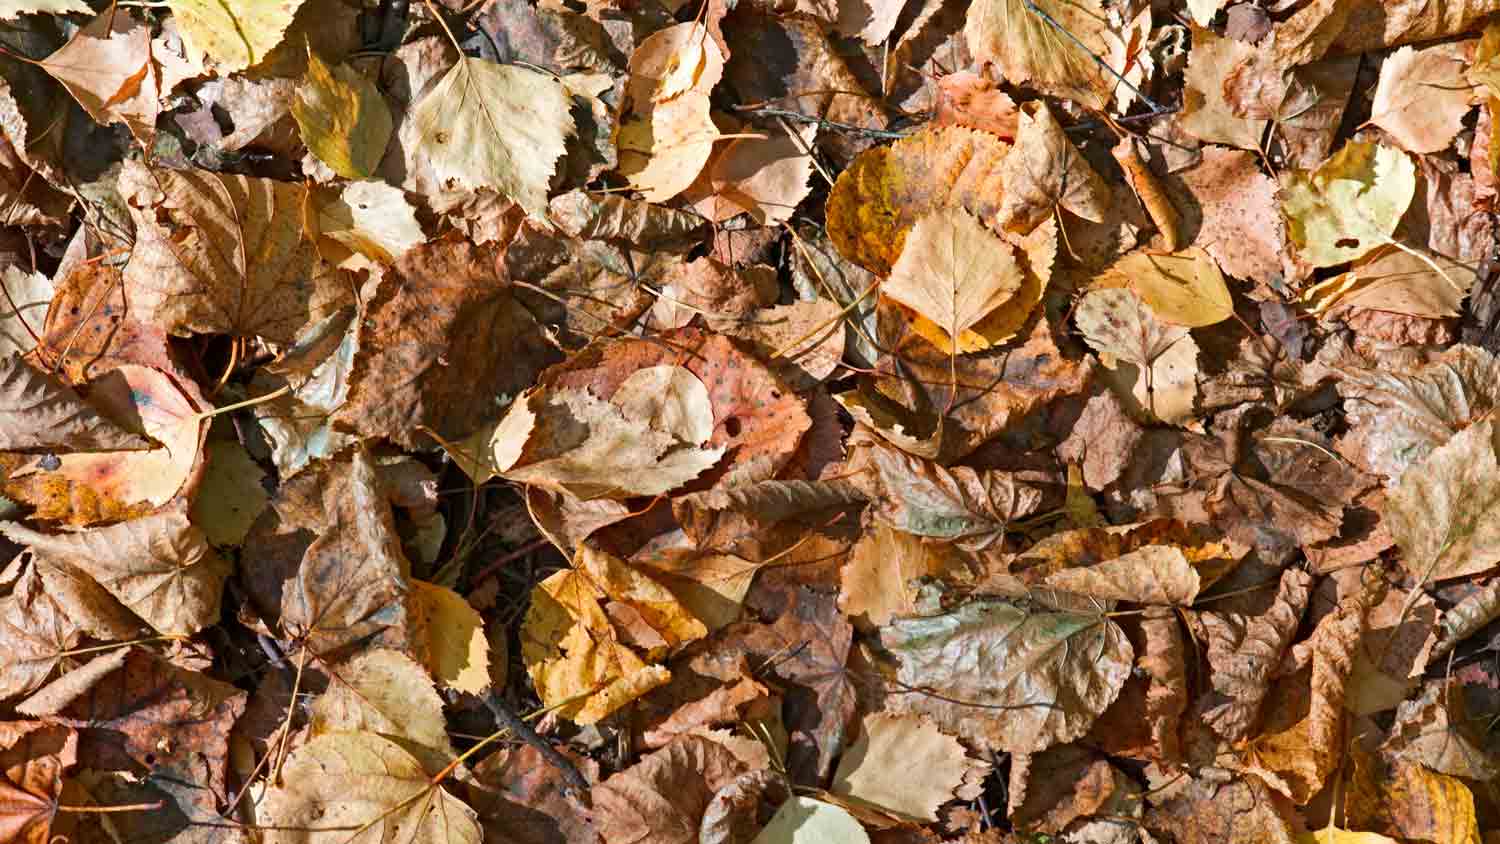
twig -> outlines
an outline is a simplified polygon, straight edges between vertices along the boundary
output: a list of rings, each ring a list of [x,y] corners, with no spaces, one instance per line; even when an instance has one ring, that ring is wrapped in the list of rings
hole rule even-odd
[[[1121,84],[1140,98],[1142,102],[1154,112],[1162,111],[1162,107],[1129,81],[1086,45],[1031,0],[1021,0],[1026,8],[1068,39]]]
[[[899,139],[907,137],[912,133],[863,127],[831,121],[792,110],[769,106],[735,106],[736,110],[749,114],[779,117],[796,122],[815,123],[824,128],[863,134],[873,137],[885,139]]]
[[[558,770],[577,800],[585,806],[591,808],[590,785],[574,765],[545,739],[527,722],[509,708],[495,692],[484,697],[484,703],[501,727],[508,729],[516,736],[537,750],[548,763]]]

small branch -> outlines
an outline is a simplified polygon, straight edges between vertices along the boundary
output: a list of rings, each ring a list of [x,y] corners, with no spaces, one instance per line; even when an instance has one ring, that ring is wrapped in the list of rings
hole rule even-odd
[[[737,106],[736,110],[746,114],[779,117],[796,122],[817,124],[822,128],[861,134],[882,139],[899,139],[907,137],[912,133],[863,127],[831,121],[792,110],[769,106]]]
[[[527,722],[514,712],[499,698],[498,693],[492,693],[484,697],[484,703],[501,727],[508,729],[516,736],[537,750],[548,763],[558,770],[577,800],[587,807],[591,807],[591,787],[573,763],[560,753]]]

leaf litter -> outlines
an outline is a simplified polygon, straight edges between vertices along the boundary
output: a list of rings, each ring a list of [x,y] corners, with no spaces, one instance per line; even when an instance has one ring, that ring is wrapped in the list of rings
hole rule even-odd
[[[0,649],[0,840],[33,842],[796,842],[1476,842],[1499,831],[1500,441],[1495,429],[1500,28],[1491,3],[1015,0],[665,4],[310,0],[26,1],[0,5]]]

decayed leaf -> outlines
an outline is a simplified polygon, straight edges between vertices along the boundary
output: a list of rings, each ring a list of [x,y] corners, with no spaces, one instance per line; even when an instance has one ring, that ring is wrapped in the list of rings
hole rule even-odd
[[[1117,624],[1103,616],[1026,610],[1008,603],[973,601],[948,614],[927,618],[897,620],[881,631],[881,643],[900,660],[897,677],[905,692],[887,705],[893,710],[930,714],[939,725],[975,742],[1011,752],[1034,752],[1081,737],[1118,694],[1133,663],[1132,647]]]
[[[72,827],[68,816],[58,812],[64,786],[64,775],[76,764],[78,737],[74,731],[62,726],[20,721],[0,723],[0,826],[8,840],[21,844],[45,844]]]
[[[1219,35],[1210,29],[1192,27],[1192,45],[1184,78],[1183,108],[1180,123],[1185,132],[1203,141],[1225,144],[1247,150],[1257,150],[1268,122],[1264,119],[1248,119],[1235,111],[1225,97],[1224,82],[1229,71],[1251,61],[1255,53],[1253,45]]]
[[[1437,659],[1452,651],[1458,644],[1483,628],[1500,615],[1500,579],[1493,579],[1444,613],[1439,622],[1439,637],[1432,647],[1430,659]]]
[[[1438,773],[1472,780],[1489,781],[1500,775],[1500,759],[1487,745],[1486,736],[1480,728],[1484,720],[1471,714],[1463,685],[1451,680],[1446,682],[1432,681],[1426,684],[1419,696],[1401,703],[1396,716],[1396,721],[1384,748],[1394,758],[1418,763]]]
[[[980,473],[968,467],[946,468],[895,449],[877,445],[871,454],[884,494],[878,503],[877,516],[888,525],[911,535],[955,542],[974,549],[982,549],[1000,540],[1009,524],[1032,513],[1041,505],[1041,491],[1021,484],[1010,474],[994,471]]]
[[[169,502],[196,482],[201,464],[201,446],[207,429],[196,387],[184,385],[162,371],[127,364],[90,383],[89,402],[111,419],[127,420],[162,447],[145,450],[63,454],[54,458],[44,455],[11,472],[4,489],[8,496],[32,504],[37,518],[80,525],[117,521],[145,514]]]
[[[70,612],[63,597],[44,587],[43,579],[33,569],[21,577],[10,594],[0,599],[0,642],[6,650],[7,658],[0,666],[0,699],[8,699],[42,687],[69,651],[79,643],[86,632]]]
[[[1254,152],[1210,147],[1203,150],[1202,161],[1196,166],[1178,174],[1198,205],[1202,216],[1195,243],[1212,255],[1226,274],[1267,284],[1296,278],[1298,273],[1290,266],[1294,261],[1286,242],[1286,223],[1281,215],[1276,183],[1257,166]]]
[[[246,69],[262,61],[281,40],[303,0],[247,0],[230,5],[211,0],[169,0],[168,5],[178,28],[191,51],[212,60],[219,71],[225,73]]]
[[[1129,391],[1117,390],[1122,399],[1133,398],[1137,406],[1152,416],[1167,422],[1180,423],[1192,417],[1197,393],[1196,378],[1198,348],[1186,327],[1170,325],[1156,319],[1137,295],[1128,290],[1113,288],[1092,291],[1082,298],[1075,312],[1075,319],[1088,344],[1101,354],[1108,370],[1118,373],[1117,383]]]
[[[1317,267],[1331,266],[1357,259],[1389,241],[1415,191],[1415,165],[1404,153],[1378,144],[1351,142],[1313,171],[1285,173],[1282,184],[1283,210],[1289,222],[1289,235],[1303,259]]]
[[[1044,103],[1038,102],[1021,108],[1015,149],[1003,160],[1001,166],[1004,194],[999,214],[1000,223],[1006,230],[1026,234],[1061,208],[1087,220],[1102,222],[1108,202],[1108,189],[1102,179],[1079,153]]]
[[[1495,502],[1500,495],[1500,466],[1496,457],[1493,422],[1486,418],[1461,431],[1406,471],[1399,484],[1388,493],[1384,519],[1402,552],[1401,564],[1420,584],[1488,571],[1500,561],[1500,513]]]
[[[281,784],[269,789],[257,811],[258,822],[275,828],[266,831],[265,839],[272,844],[332,844],[349,840],[352,830],[358,831],[358,840],[391,844],[420,840],[462,844],[479,844],[484,836],[474,811],[431,779],[416,757],[393,741],[371,732],[343,732],[321,735],[294,751],[283,764]]]
[[[544,706],[559,707],[558,713],[581,724],[592,724],[671,678],[665,667],[648,665],[620,640],[600,602],[606,594],[588,578],[573,571],[560,571],[534,587],[522,631],[522,656]]]
[[[307,75],[292,102],[290,110],[310,151],[338,175],[354,180],[370,178],[383,155],[394,125],[390,109],[372,81],[346,65],[329,66],[314,52],[309,52]]]
[[[989,347],[988,339],[969,330],[1017,294],[1025,275],[1012,247],[979,224],[969,213],[957,207],[921,216],[907,235],[901,254],[881,288],[882,295],[908,306],[937,326],[942,332],[935,341],[948,352],[954,344],[962,351],[975,351]]]
[[[970,8],[965,27],[965,35],[977,59],[991,61],[1003,69],[1007,80],[1017,85],[1028,84],[1052,94],[1076,100],[1089,108],[1102,108],[1113,96],[1114,78],[1096,64],[1088,51],[1099,57],[1110,52],[1103,35],[1108,17],[1095,2],[1071,3],[1043,0],[1035,5],[1057,25],[1030,10],[1025,0],[984,0]],[[1072,33],[1072,39],[1058,29]]]
[[[1287,800],[1252,775],[1231,776],[1226,783],[1224,776],[1189,777],[1185,783],[1157,797],[1144,821],[1148,829],[1166,831],[1178,844],[1293,844],[1293,811]]]
[[[955,739],[940,732],[935,725],[919,717],[873,714],[864,719],[860,738],[844,752],[830,788],[832,793],[857,800],[915,819],[937,821],[937,808],[950,799],[974,769],[987,770],[987,765],[969,759],[962,745]],[[913,772],[920,772],[920,779],[913,777]]]
[[[1449,145],[1460,129],[1463,119],[1470,109],[1470,94],[1465,76],[1465,44],[1454,42],[1416,50],[1410,46],[1401,48],[1386,58],[1382,65],[1371,108],[1370,122],[1388,132],[1402,148],[1414,153],[1428,153],[1440,151]]]
[[[303,189],[298,185],[242,176],[227,176],[201,171],[149,170],[134,161],[126,163],[120,186],[137,226],[137,241],[124,272],[124,284],[132,306],[175,333],[219,333],[261,337],[276,343],[289,343],[304,325],[322,318],[353,299],[348,282],[319,260],[314,244],[303,237],[302,216]]]
[[[1180,732],[1181,718],[1188,705],[1187,650],[1186,638],[1175,612],[1166,607],[1147,607],[1140,624],[1145,645],[1137,658],[1137,667],[1149,676],[1149,684],[1146,694],[1146,715],[1160,762],[1169,763],[1177,761],[1182,751]]]
[[[1345,708],[1356,715],[1369,715],[1395,708],[1417,687],[1422,668],[1428,663],[1431,649],[1435,640],[1434,629],[1438,614],[1436,603],[1427,595],[1394,588],[1388,590],[1383,599],[1367,611],[1362,642],[1354,653],[1353,667],[1347,683]]]
[[[81,569],[164,635],[190,635],[219,620],[223,584],[230,572],[230,565],[210,548],[204,535],[180,512],[168,511],[115,525],[71,534],[53,535],[39,533],[14,522],[0,523],[0,531],[15,541],[29,544],[38,558],[49,558]]]
[[[1202,250],[1194,248],[1171,254],[1155,254],[1140,250],[1129,253],[1111,267],[1106,275],[1126,282],[1141,298],[1157,317],[1169,323],[1194,328],[1212,325],[1229,318],[1233,312],[1233,300],[1222,273],[1209,255]]]
[[[689,735],[679,737],[665,747],[647,756],[635,765],[594,787],[595,820],[605,840],[625,844],[692,844],[698,841],[704,814],[717,792],[728,786],[746,767],[724,746],[702,737]]]
[[[948,551],[942,546],[925,543],[918,537],[880,523],[866,531],[853,548],[841,574],[839,609],[847,615],[872,627],[884,626],[893,618],[915,614],[917,589],[914,581],[926,577],[940,577],[946,574],[967,573],[959,556]]]
[[[1261,704],[1269,691],[1273,675],[1293,637],[1307,604],[1311,578],[1303,572],[1288,570],[1282,573],[1278,591],[1271,606],[1264,612],[1254,616],[1220,611],[1202,611],[1197,616],[1206,634],[1208,662],[1215,667],[1210,677],[1216,696],[1206,701],[1203,719],[1219,734],[1232,741],[1247,737],[1256,724]]]
[[[401,142],[411,161],[408,187],[423,179],[439,190],[492,188],[516,202],[532,216],[545,217],[547,187],[557,161],[564,153],[566,140],[575,130],[567,89],[554,78],[516,65],[504,65],[464,56],[415,104],[400,129]]]
[[[81,399],[71,388],[28,365],[19,357],[11,356],[0,359],[0,444],[0,450],[28,452],[85,452],[148,449],[151,445],[142,435],[124,430]]]
[[[794,796],[781,805],[769,823],[756,836],[750,844],[869,844],[870,838],[864,828],[847,810],[829,803],[806,797]]]
[[[443,686],[457,691],[479,694],[491,686],[489,643],[485,635],[483,618],[463,597],[443,586],[415,580],[410,582],[407,608],[417,652],[425,669]]]
[[[1199,591],[1200,577],[1180,549],[1164,545],[1148,545],[1117,558],[1090,566],[1063,569],[1047,576],[1044,582],[1046,586],[1081,595],[1107,600],[1120,600],[1146,604],[1187,606],[1192,603]]]
[[[435,775],[450,763],[456,755],[448,739],[442,701],[422,666],[397,651],[374,648],[330,670],[333,678],[327,691],[312,702],[310,722],[312,737],[341,733],[364,733],[377,735],[399,745],[419,761],[428,774]]]

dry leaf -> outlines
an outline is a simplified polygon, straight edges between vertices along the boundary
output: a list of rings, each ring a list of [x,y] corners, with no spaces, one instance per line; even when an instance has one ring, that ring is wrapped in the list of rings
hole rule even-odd
[[[1069,568],[1049,574],[1044,580],[1045,586],[1084,596],[1113,601],[1120,600],[1146,604],[1188,606],[1198,595],[1200,578],[1180,549],[1164,545],[1147,545],[1117,558],[1085,567]]]
[[[1104,220],[1108,189],[1102,179],[1079,153],[1044,102],[1021,108],[1015,149],[1001,163],[1004,196],[999,213],[999,220],[1004,230],[1027,234],[1052,215],[1056,208],[1062,208],[1077,216],[1098,223]]]
[[[211,0],[170,0],[167,4],[190,52],[212,60],[217,71],[226,74],[259,64],[281,40],[303,0],[245,0],[230,6]]]
[[[442,700],[423,667],[399,652],[386,649],[372,649],[330,670],[334,679],[326,691],[312,702],[309,725],[312,739],[331,734],[371,734],[398,744],[420,762],[424,770],[433,776],[443,770],[456,756],[447,736]]]
[[[1169,325],[1156,319],[1137,295],[1125,289],[1104,289],[1090,292],[1082,298],[1073,316],[1089,345],[1101,354],[1105,366],[1118,376],[1110,380],[1121,400],[1130,400],[1147,415],[1169,423],[1180,424],[1194,416],[1198,348],[1186,327]]]
[[[1056,26],[1031,9],[1025,0],[983,0],[969,9],[964,33],[977,59],[991,61],[1001,68],[1008,82],[1019,85],[1027,84],[1051,94],[1072,99],[1088,107],[1101,108],[1113,97],[1115,82],[1088,53],[1103,57],[1110,52],[1103,36],[1109,18],[1095,2],[1065,3],[1054,0],[1040,0],[1035,7],[1050,17]]]
[[[967,573],[961,557],[938,545],[925,543],[919,538],[880,523],[867,531],[854,546],[842,571],[839,604],[841,611],[868,627],[882,627],[895,618],[917,614],[917,581],[924,578]]]
[[[1421,584],[1484,572],[1500,562],[1500,521],[1490,514],[1495,513],[1494,500],[1500,493],[1500,465],[1496,458],[1493,421],[1486,419],[1456,433],[1448,442],[1436,448],[1402,475],[1400,483],[1388,492],[1384,519],[1402,552],[1401,564]]]
[[[1249,150],[1258,150],[1268,121],[1264,119],[1248,119],[1234,109],[1227,99],[1223,84],[1229,71],[1253,60],[1255,49],[1249,44],[1221,36],[1209,29],[1192,27],[1192,45],[1184,78],[1183,104],[1179,124],[1185,132],[1203,141],[1222,144]]]
[[[92,452],[150,449],[151,443],[139,434],[124,430],[81,399],[73,389],[26,364],[20,357],[0,358],[0,417],[5,421],[0,426],[0,449],[21,452]]]
[[[1118,694],[1134,661],[1131,646],[1117,625],[1103,616],[1026,610],[1008,603],[973,601],[948,614],[925,618],[896,620],[881,631],[881,644],[899,658],[898,681],[908,693],[892,699],[888,708],[931,715],[939,725],[975,742],[1010,752],[1034,752],[1081,737]]]
[[[794,796],[782,804],[769,823],[756,836],[750,844],[869,844],[870,838],[861,824],[846,810],[832,804],[806,797]]]
[[[1373,96],[1370,123],[1383,128],[1405,150],[1415,153],[1437,152],[1447,147],[1461,128],[1462,121],[1470,109],[1470,93],[1465,75],[1465,44],[1447,43],[1417,50],[1408,46],[1395,51],[1382,63],[1379,80]]]
[[[699,833],[705,814],[716,793],[728,786],[745,768],[726,747],[699,736],[682,736],[593,788],[596,822],[605,840],[625,844],[692,844],[700,840]]]
[[[1469,266],[1441,255],[1418,249],[1408,251],[1388,246],[1382,247],[1358,260],[1348,272],[1313,286],[1303,292],[1303,301],[1310,312],[1321,315],[1347,308],[1359,308],[1436,319],[1458,316],[1464,299],[1478,279],[1477,273]]]
[[[695,202],[694,208],[711,222],[721,222],[743,212],[760,225],[777,225],[791,218],[798,205],[810,192],[809,180],[813,171],[813,158],[808,153],[816,134],[817,124],[809,124],[799,130],[775,132],[768,138],[738,138],[730,142],[717,154],[704,172],[710,195]]]
[[[1308,600],[1310,579],[1305,573],[1289,570],[1282,573],[1273,604],[1257,615],[1208,610],[1197,615],[1205,634],[1209,663],[1215,667],[1210,676],[1215,695],[1205,701],[1204,721],[1231,742],[1247,737],[1257,722],[1261,705],[1269,691],[1274,673],[1295,634]]]
[[[864,718],[860,738],[844,752],[830,788],[833,793],[919,820],[935,821],[938,807],[954,798],[954,793],[974,771],[987,771],[987,765],[968,758],[964,748],[957,740],[940,732],[934,725],[919,717],[874,714]],[[913,772],[920,772],[920,782],[913,778]]]
[[[1208,254],[1198,249],[1190,249],[1172,254],[1154,254],[1140,250],[1129,253],[1112,266],[1105,277],[1123,280],[1135,291],[1157,317],[1169,323],[1194,328],[1212,325],[1229,318],[1233,312],[1233,301],[1223,275]]]
[[[328,65],[314,52],[309,51],[306,77],[290,107],[290,111],[297,122],[303,141],[317,158],[340,176],[354,180],[369,178],[374,172],[385,152],[394,124],[390,110],[377,87],[366,77],[346,65]]]
[[[423,665],[442,687],[473,694],[481,694],[491,687],[489,642],[486,637],[482,617],[463,597],[446,587],[414,579],[410,584],[407,606],[417,654]]]

